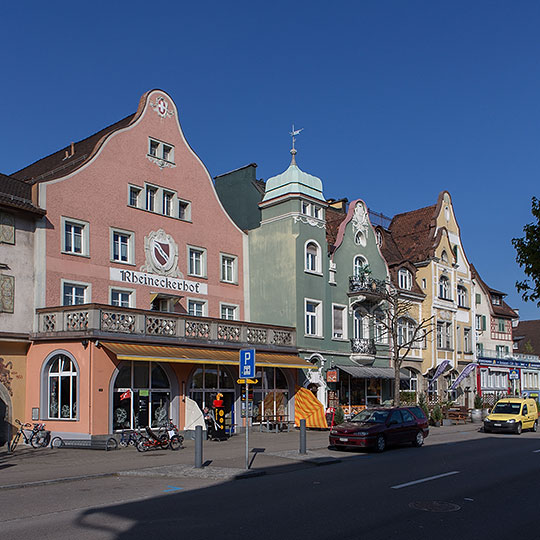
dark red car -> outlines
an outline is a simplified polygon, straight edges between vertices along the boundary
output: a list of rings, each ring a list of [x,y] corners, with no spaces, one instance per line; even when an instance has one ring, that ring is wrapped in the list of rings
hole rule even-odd
[[[329,437],[330,445],[336,448],[351,447],[373,448],[382,453],[386,446],[406,443],[411,443],[415,446],[419,447],[423,445],[425,437],[429,434],[428,420],[420,407],[373,408],[362,411],[347,422],[343,423],[332,428]]]

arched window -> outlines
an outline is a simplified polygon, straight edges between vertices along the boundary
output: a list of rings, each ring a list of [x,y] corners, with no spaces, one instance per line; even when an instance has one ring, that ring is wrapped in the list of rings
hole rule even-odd
[[[56,354],[49,361],[47,367],[47,383],[48,419],[62,419],[71,420],[77,418],[78,390],[78,371],[75,362],[65,354]]]
[[[458,285],[457,290],[458,302],[458,306],[461,307],[468,307],[468,295],[467,290],[464,286],[460,285]]]
[[[407,375],[407,379],[403,379],[400,386],[402,390],[406,390],[412,392],[418,392],[418,372],[410,368],[403,368],[402,371]]]
[[[375,341],[378,343],[387,343],[387,328],[385,324],[386,319],[386,315],[381,310],[377,309],[375,312],[375,328],[374,326]]]
[[[439,297],[443,299],[450,299],[450,294],[449,281],[447,277],[443,275],[443,276],[440,277],[439,284]]]
[[[305,270],[311,272],[321,272],[321,264],[320,249],[317,243],[311,241],[306,244],[305,251]]]
[[[448,256],[446,251],[444,250],[443,250],[441,255],[441,259],[444,263],[448,263]]]
[[[404,268],[401,268],[398,272],[398,278],[399,288],[402,289],[407,290],[411,290],[412,288],[412,276],[410,271]]]
[[[113,430],[142,428],[148,426],[159,427],[167,424],[170,417],[171,387],[169,379],[164,369],[157,363],[153,362],[133,361],[122,364],[115,378],[113,393]]]
[[[358,309],[354,311],[354,339],[369,339],[369,319],[368,314]]]
[[[369,271],[368,261],[361,255],[356,255],[353,260],[353,274],[355,278],[364,278]]]

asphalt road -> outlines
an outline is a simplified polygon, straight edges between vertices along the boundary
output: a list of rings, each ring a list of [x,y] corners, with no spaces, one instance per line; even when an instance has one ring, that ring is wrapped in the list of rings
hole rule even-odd
[[[385,539],[444,540],[540,538],[540,498],[537,492],[540,481],[540,434],[524,433],[523,435],[483,436],[467,441],[425,446],[419,449],[407,447],[389,450],[382,454],[336,453],[343,462],[327,466],[282,472],[277,469],[267,476],[225,482],[187,478],[110,477],[27,488],[0,491],[0,539],[7,540],[24,538],[57,539],[131,539],[135,538],[238,539]]]

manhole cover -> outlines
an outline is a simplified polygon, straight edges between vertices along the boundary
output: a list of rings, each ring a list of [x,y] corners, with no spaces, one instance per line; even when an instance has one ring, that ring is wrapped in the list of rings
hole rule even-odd
[[[417,502],[410,502],[409,507],[414,509],[419,510],[430,512],[452,512],[460,510],[461,507],[458,505],[453,503],[441,501],[421,501]]]

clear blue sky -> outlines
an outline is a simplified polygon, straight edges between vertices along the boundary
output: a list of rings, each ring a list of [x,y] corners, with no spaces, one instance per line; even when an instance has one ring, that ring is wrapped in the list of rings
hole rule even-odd
[[[490,286],[508,293],[509,304],[520,309],[522,319],[540,319],[540,311],[535,305],[522,303],[513,283],[524,276],[515,261],[511,238],[521,235],[523,224],[532,221],[530,197],[540,195],[540,3],[536,1],[384,1],[318,2],[314,1],[146,2],[139,1],[45,2],[30,1],[15,3],[3,11],[0,44],[3,81],[0,90],[3,105],[0,153],[0,171],[8,174],[68,144],[81,139],[135,111],[141,94],[155,87],[169,91],[180,109],[180,120],[189,142],[214,176],[254,161],[258,164],[258,177],[266,179],[289,166],[290,124],[305,128],[297,140],[298,164],[304,170],[322,178],[326,197],[363,198],[372,209],[390,215],[433,204],[442,189],[451,191],[467,255]]]

